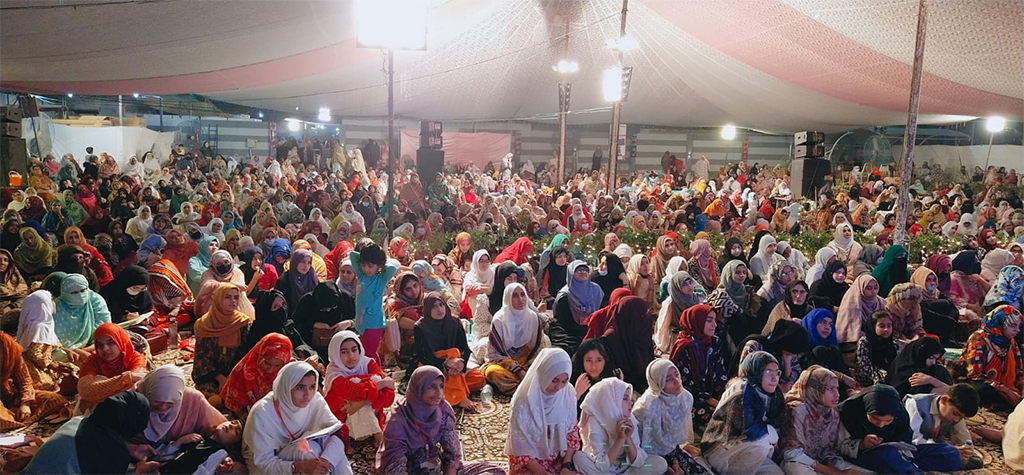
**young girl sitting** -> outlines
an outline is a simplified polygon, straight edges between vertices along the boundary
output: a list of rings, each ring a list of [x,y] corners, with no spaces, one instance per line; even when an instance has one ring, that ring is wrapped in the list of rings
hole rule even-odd
[[[683,387],[679,371],[671,361],[658,358],[649,364],[646,373],[649,387],[637,401],[632,413],[639,423],[640,439],[644,448],[648,453],[661,456],[666,459],[669,472],[674,475],[689,474],[709,474],[711,472],[694,459],[699,450],[691,444],[693,396]]]
[[[817,473],[843,473],[848,470],[861,471],[855,466],[845,461],[836,449],[836,436],[839,425],[839,415],[836,407],[839,402],[839,379],[835,372],[820,366],[814,365],[803,371],[796,384],[786,395],[789,414],[789,424],[782,440],[783,460],[780,468],[789,475],[813,475]]]
[[[857,382],[866,387],[885,382],[889,369],[904,345],[900,340],[895,340],[892,336],[892,318],[886,310],[879,310],[871,314],[869,323],[864,326],[863,334],[857,342],[856,357],[856,365],[851,369]]]
[[[574,455],[573,460],[576,471],[585,475],[598,475],[611,473],[622,474],[643,474],[660,475],[665,473],[667,466],[665,459],[657,455],[649,455],[642,447],[637,429],[637,420],[632,414],[632,387],[620,379],[610,378],[601,381],[593,387],[581,406],[580,431],[583,444],[583,448]]]
[[[367,410],[382,431],[385,423],[384,408],[389,407],[394,402],[395,392],[394,381],[387,377],[377,362],[366,355],[358,335],[348,330],[336,333],[330,341],[329,348],[330,363],[326,371],[324,392],[328,405],[336,417],[344,423],[349,417],[359,413],[361,418]],[[344,436],[346,447],[352,448],[347,430]],[[382,432],[378,431],[373,435],[380,443]]]

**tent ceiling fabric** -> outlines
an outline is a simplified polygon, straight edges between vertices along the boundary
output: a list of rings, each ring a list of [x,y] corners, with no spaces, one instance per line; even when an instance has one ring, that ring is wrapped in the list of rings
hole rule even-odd
[[[252,107],[312,114],[321,106],[330,107],[334,117],[387,115],[381,52],[355,47],[352,1],[291,0],[191,2],[180,0],[125,2],[93,0],[8,0],[0,10],[0,55],[3,59],[3,89],[45,93],[110,94],[162,94],[195,93]],[[717,126],[727,123],[776,133],[807,129],[838,130],[870,125],[905,123],[917,18],[917,0],[632,0],[626,29],[640,47],[625,54],[623,64],[634,68],[629,100],[623,107],[623,122],[670,126]],[[607,123],[610,115],[600,89],[603,71],[615,62],[604,42],[618,36],[620,0],[432,0],[427,51],[397,51],[395,82],[396,115],[429,119],[452,120],[554,119],[557,115],[557,74],[550,68],[565,52],[581,66],[572,77],[572,123]],[[1019,121],[1024,109],[1024,0],[931,1],[920,107],[922,123],[939,123],[995,114]]]

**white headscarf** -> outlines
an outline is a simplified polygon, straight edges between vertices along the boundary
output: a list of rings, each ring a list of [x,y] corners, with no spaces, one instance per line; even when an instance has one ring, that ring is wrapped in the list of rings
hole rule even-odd
[[[163,414],[150,411],[149,423],[144,433],[147,440],[155,442],[161,440],[170,429],[176,420],[181,410],[181,404],[185,388],[185,376],[181,369],[173,365],[165,365],[155,369],[147,374],[140,382],[138,388],[139,392],[146,396],[150,402],[173,403],[172,407]]]
[[[679,395],[670,395],[662,390],[668,377],[673,370],[679,372],[669,359],[657,358],[647,366],[646,375],[649,387],[638,399],[632,412],[641,424],[640,430],[643,447],[652,454],[665,455],[686,444],[691,433],[693,397],[684,387]]]
[[[661,282],[664,285],[670,285],[672,276],[681,270],[686,270],[682,268],[686,263],[685,259],[681,256],[676,255],[670,259],[666,268],[666,273]]]
[[[305,408],[300,408],[294,405],[291,399],[291,390],[311,371],[319,380],[319,375],[312,366],[305,362],[299,361],[294,361],[281,368],[273,383],[273,391],[263,398],[269,398],[276,403],[279,410],[280,418],[275,421],[279,427],[283,421],[286,430],[299,437],[309,432],[319,431],[325,427],[336,425],[339,430],[342,424],[332,415],[326,424],[314,424],[313,418],[320,405],[326,406],[326,402],[318,391],[313,395],[313,399]]]
[[[473,253],[470,271],[465,275],[463,283],[463,298],[467,289],[474,285],[487,289],[493,286],[494,274],[493,265],[488,267],[486,271],[481,272],[478,268],[478,263],[483,256],[489,256],[488,250],[480,249]]]
[[[497,332],[507,349],[520,348],[535,341],[540,325],[540,317],[532,307],[530,299],[526,298],[526,304],[522,310],[515,310],[512,305],[512,296],[516,288],[521,289],[524,295],[528,295],[525,287],[519,283],[514,283],[505,287],[503,295],[503,306],[494,316],[492,323],[492,332]]]
[[[224,228],[224,221],[220,218],[214,218],[209,221],[208,225],[203,228],[205,234],[211,236],[215,237],[221,242],[225,241]],[[215,233],[212,231],[214,223],[221,224],[221,231]]]
[[[849,251],[849,250],[853,243],[852,226],[847,222],[836,224],[834,234],[834,238],[833,242],[840,248]],[[851,235],[848,239],[843,237],[843,227],[849,227],[851,231]]]
[[[511,401],[512,408],[508,436],[506,440],[505,453],[514,456],[527,456],[539,459],[548,459],[553,455],[564,454],[568,449],[567,436],[576,424],[576,400],[574,388],[569,383],[554,394],[547,394],[544,390],[555,377],[564,374],[568,377],[572,375],[572,365],[568,355],[564,350],[557,348],[548,348],[541,351],[513,395]]]
[[[815,256],[815,263],[808,271],[806,281],[808,285],[820,279],[826,268],[829,260],[837,257],[837,253],[829,247],[825,247],[818,250]]]
[[[638,425],[635,417],[631,414],[624,414],[622,410],[622,402],[627,394],[631,394],[632,389],[631,385],[617,378],[606,378],[592,386],[580,407],[582,413],[581,420],[589,418],[589,424],[596,424],[604,430],[607,442],[615,440],[618,428],[618,421],[626,416],[631,417],[634,427]],[[632,434],[632,438],[636,446],[641,447],[638,431],[634,430]]]
[[[55,324],[53,314],[55,306],[51,293],[46,290],[38,290],[28,295],[24,300],[18,326],[16,339],[25,351],[32,343],[39,343],[54,346],[59,346],[60,342],[54,331]]]
[[[366,356],[364,347],[358,335],[352,331],[346,330],[335,334],[329,343],[328,352],[330,362],[326,370],[324,394],[329,393],[334,380],[339,377],[347,378],[358,375],[364,375],[369,373],[368,365],[369,367],[370,358]],[[359,360],[354,368],[348,368],[341,362],[340,350],[343,343],[351,339],[357,343],[360,356]]]
[[[341,214],[344,219],[353,225],[357,224],[365,230],[365,221],[363,216],[354,209],[354,204],[350,201],[345,201],[342,205]],[[372,201],[371,197],[370,201]]]

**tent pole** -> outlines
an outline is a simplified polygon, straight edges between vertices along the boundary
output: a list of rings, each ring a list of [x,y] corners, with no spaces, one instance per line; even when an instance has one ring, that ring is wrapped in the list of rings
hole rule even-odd
[[[388,63],[387,79],[388,93],[388,166],[389,170],[388,177],[387,208],[388,206],[387,225],[387,240],[384,244],[385,249],[393,236],[394,220],[394,183],[397,170],[394,164],[394,147],[397,146],[394,135],[394,97],[393,95],[394,49],[387,49]]]
[[[607,189],[608,194],[612,194],[616,188],[619,145],[618,141],[619,137],[619,128],[622,98],[614,102],[612,106],[612,121],[610,135],[609,160],[609,165]],[[628,0],[623,0],[620,21],[620,33],[617,39],[618,45],[616,48],[616,63],[620,71],[620,78],[622,67],[622,48],[621,41],[626,33],[626,20],[628,8]]]
[[[924,55],[925,37],[927,26],[927,5],[925,0],[920,0],[912,79],[907,124],[905,129],[903,158],[902,163],[903,169],[901,185],[901,198],[898,202],[897,213],[897,224],[893,243],[902,245],[906,239],[906,221],[913,168],[913,154],[916,138],[919,98]]]

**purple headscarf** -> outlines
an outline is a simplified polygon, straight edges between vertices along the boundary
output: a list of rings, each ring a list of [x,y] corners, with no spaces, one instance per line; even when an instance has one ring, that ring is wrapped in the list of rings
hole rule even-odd
[[[437,439],[437,432],[441,429],[444,413],[454,418],[454,412],[450,404],[443,399],[439,405],[432,406],[423,402],[422,395],[426,388],[438,378],[444,378],[443,373],[435,367],[426,365],[416,369],[411,376],[404,402],[400,403],[387,425],[384,435],[384,446],[396,446],[400,447],[407,444],[410,452],[425,446],[428,442]]]
[[[312,262],[312,252],[307,249],[297,249],[291,253],[289,270],[287,273],[289,281],[291,285],[291,303],[296,306],[300,298],[315,289],[319,282],[318,276],[311,265],[308,271],[303,275],[296,270],[299,263],[308,258]]]

